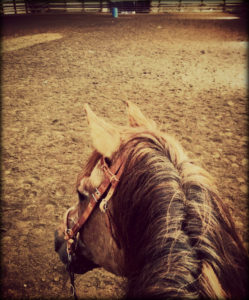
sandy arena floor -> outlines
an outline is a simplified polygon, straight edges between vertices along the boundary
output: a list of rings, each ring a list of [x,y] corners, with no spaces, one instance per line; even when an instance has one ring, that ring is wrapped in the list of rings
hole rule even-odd
[[[75,201],[74,186],[78,172],[92,149],[83,105],[87,101],[95,112],[118,124],[127,124],[123,100],[132,100],[164,130],[176,136],[187,150],[216,178],[221,195],[230,207],[240,233],[246,243],[247,231],[247,171],[248,167],[247,148],[248,141],[247,124],[247,37],[245,21],[231,15],[207,13],[203,15],[195,14],[124,15],[114,20],[110,15],[62,15],[5,17],[4,21],[2,47],[3,54],[2,67],[2,168],[3,184],[2,207],[2,236],[3,292],[5,297],[43,297],[66,297],[70,295],[68,277],[63,266],[53,248],[53,232],[66,209]],[[119,286],[121,279],[100,268],[76,278],[77,290],[80,296],[97,298],[121,296],[122,292]]]

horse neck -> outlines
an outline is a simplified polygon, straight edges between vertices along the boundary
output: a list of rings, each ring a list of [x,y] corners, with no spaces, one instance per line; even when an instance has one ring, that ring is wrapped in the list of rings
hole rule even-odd
[[[118,235],[124,250],[125,262],[124,272],[128,278],[128,297],[187,297],[194,298],[200,296],[215,296],[226,295],[221,284],[218,290],[212,289],[211,274],[208,270],[212,270],[214,275],[219,273],[220,277],[216,277],[218,283],[223,276],[223,285],[229,290],[228,284],[232,274],[240,281],[240,267],[236,269],[236,263],[241,265],[241,261],[235,260],[234,256],[240,252],[239,247],[228,232],[231,227],[219,211],[213,216],[213,209],[217,208],[213,202],[212,193],[203,188],[196,183],[192,186],[187,184],[185,179],[185,189],[182,184],[182,174],[162,151],[153,145],[150,149],[137,151],[136,146],[130,153],[127,160],[127,165],[118,187],[116,194],[113,200],[114,216]],[[236,287],[227,293],[231,295],[241,288],[243,289],[244,281],[242,284],[238,283]],[[232,242],[230,250],[224,252],[222,243]],[[202,268],[206,258],[210,263],[211,267]],[[232,264],[230,268],[226,268],[227,257]],[[221,228],[223,224],[225,229]]]
[[[195,282],[195,277],[198,272],[198,267],[195,263],[195,254],[192,249],[187,237],[182,230],[182,224],[184,220],[184,195],[179,188],[180,183],[179,176],[170,161],[156,151],[152,151],[143,156],[140,156],[136,163],[136,168],[133,167],[133,160],[132,153],[128,159],[128,165],[125,173],[118,187],[117,199],[114,199],[114,212],[118,233],[121,239],[125,255],[125,268],[124,272],[128,278],[128,296],[147,296],[180,295],[179,290],[181,290],[183,295],[192,297],[196,294],[190,284]]]

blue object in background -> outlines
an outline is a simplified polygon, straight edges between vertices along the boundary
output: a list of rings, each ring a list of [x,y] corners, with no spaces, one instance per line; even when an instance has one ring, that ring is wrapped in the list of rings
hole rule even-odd
[[[115,18],[119,17],[118,16],[118,9],[119,8],[116,7],[112,8],[112,16]]]

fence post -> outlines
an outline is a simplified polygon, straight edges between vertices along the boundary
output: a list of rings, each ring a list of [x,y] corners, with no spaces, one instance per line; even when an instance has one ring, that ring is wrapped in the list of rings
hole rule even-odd
[[[182,0],[179,0],[179,11],[181,11],[182,4]]]
[[[25,9],[26,14],[28,14],[27,1],[27,0],[24,1]]]
[[[16,0],[13,0],[13,3],[15,14],[17,14],[16,4]]]

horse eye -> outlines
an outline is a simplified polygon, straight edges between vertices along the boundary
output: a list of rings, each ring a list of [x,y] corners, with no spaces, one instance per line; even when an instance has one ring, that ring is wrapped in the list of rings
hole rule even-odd
[[[86,193],[82,193],[78,191],[77,191],[79,199],[80,202],[84,201],[88,199],[88,195],[84,194]]]
[[[105,157],[105,161],[109,168],[111,165],[111,160],[109,158]]]

